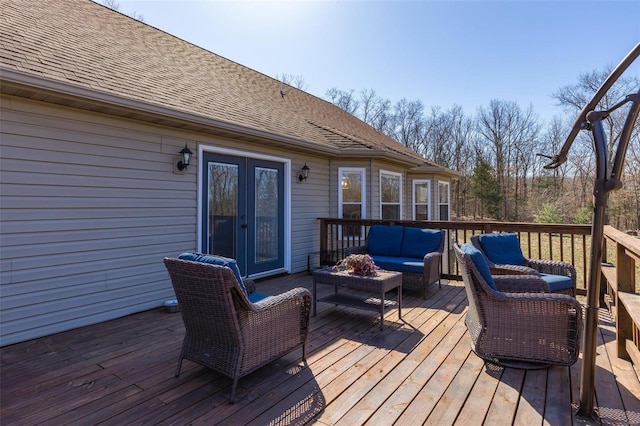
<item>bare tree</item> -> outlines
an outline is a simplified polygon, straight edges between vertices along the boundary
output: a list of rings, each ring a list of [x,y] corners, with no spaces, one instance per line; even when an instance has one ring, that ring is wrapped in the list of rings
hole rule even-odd
[[[614,68],[610,66],[602,70],[597,70],[580,75],[576,84],[564,86],[552,95],[565,109],[575,115],[583,108]],[[572,157],[578,157],[572,162],[575,168],[575,176],[582,187],[593,185],[595,156],[593,149],[594,142],[591,132],[580,132],[570,153],[568,161],[572,161]],[[597,105],[596,109],[608,110],[627,95],[638,92],[640,85],[640,78],[636,76],[621,76]],[[639,206],[635,212],[630,212],[628,208],[613,208],[617,205],[631,205],[640,206],[640,192],[632,191],[614,191],[610,198],[612,208],[609,211],[610,220],[620,223],[629,221],[620,221],[619,215],[631,215],[635,223],[640,213]],[[611,113],[607,119],[605,128],[607,132],[608,146],[608,158],[612,162],[627,113],[628,108],[622,108]],[[635,164],[632,163],[637,136],[630,144],[627,159],[623,173],[624,179],[629,181],[632,186],[635,179]],[[624,196],[636,198],[634,200],[624,201],[619,199]],[[588,166],[584,166],[584,162],[588,162]],[[582,192],[586,192],[586,188]]]
[[[366,123],[370,125],[376,130],[386,134],[388,132],[392,116],[391,109],[391,103],[389,99],[384,99],[378,96],[374,90],[370,89],[371,90],[362,90],[360,93],[360,118]]]
[[[304,79],[301,75],[296,75],[284,73],[280,75],[276,74],[275,78],[283,83],[301,90],[306,91],[308,86]]]
[[[356,115],[359,107],[359,101],[355,98],[353,89],[346,91],[341,90],[334,87],[326,91],[325,95],[330,102],[353,115]]]
[[[492,100],[487,108],[479,108],[478,113],[476,129],[481,140],[488,144],[491,149],[495,163],[497,191],[503,199],[501,214],[504,218],[511,219],[517,216],[517,211],[512,209],[515,204],[518,187],[516,183],[521,177],[522,158],[518,156],[518,145],[530,146],[535,142],[539,129],[538,119],[531,106],[524,111],[514,102],[510,102],[499,100]],[[534,155],[531,151],[528,155]]]
[[[404,98],[397,102],[395,106],[390,136],[402,144],[419,153],[424,153],[424,143],[425,123],[423,115],[424,108],[422,102],[418,100],[414,101],[410,101]]]
[[[102,0],[101,2],[104,6],[109,8],[115,11],[120,11],[120,4],[115,0]],[[135,19],[141,22],[144,22],[144,16],[135,11],[134,11],[129,14],[128,15],[134,19]]]

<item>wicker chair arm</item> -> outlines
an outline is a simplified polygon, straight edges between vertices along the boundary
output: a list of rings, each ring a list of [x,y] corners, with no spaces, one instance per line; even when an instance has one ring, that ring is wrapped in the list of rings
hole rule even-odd
[[[432,252],[426,254],[423,259],[424,266],[424,270],[427,271],[432,270],[430,269],[434,267],[433,265],[434,263],[438,265],[442,257],[441,253],[437,252]]]
[[[491,273],[493,275],[540,275],[540,272],[530,267],[526,266],[515,265],[505,264],[495,264],[490,267]]]
[[[344,253],[345,257],[352,254],[367,254],[367,247],[366,245],[362,245],[360,246],[355,246],[346,248]]]
[[[553,306],[562,306],[562,309],[568,310],[569,309],[578,311],[581,318],[582,314],[582,306],[579,301],[570,295],[555,293],[510,293],[506,295],[506,300],[510,303],[524,303],[524,305],[531,303],[533,307],[533,304]]]
[[[537,259],[526,259],[526,265],[537,270],[542,273],[557,275],[562,275],[571,277],[574,283],[576,279],[576,271],[574,266],[568,263],[560,261],[547,260]]]
[[[257,312],[269,310],[280,305],[293,302],[294,304],[299,303],[301,299],[304,304],[311,303],[311,293],[308,289],[301,287],[297,287],[275,296],[271,296],[252,304],[251,310]]]
[[[537,275],[495,275],[493,278],[496,285],[496,289],[501,292],[508,293],[546,293],[550,292],[549,285],[541,278]]]
[[[247,278],[243,278],[243,282],[248,294],[256,293],[254,292],[256,291],[255,282],[251,279]]]
[[[426,254],[425,254],[423,259],[424,263],[430,263],[434,261],[439,261],[439,260],[441,257],[442,256],[440,252],[431,252]]]

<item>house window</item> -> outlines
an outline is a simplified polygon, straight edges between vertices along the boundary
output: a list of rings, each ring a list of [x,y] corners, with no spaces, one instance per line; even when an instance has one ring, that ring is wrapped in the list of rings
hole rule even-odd
[[[413,220],[430,220],[431,216],[430,206],[431,192],[431,181],[427,180],[414,180],[413,183],[412,199],[413,211]]]
[[[359,168],[339,168],[339,186],[338,190],[339,198],[339,209],[338,213],[339,217],[349,219],[357,219],[365,217],[365,169]]]
[[[401,205],[402,183],[402,175],[399,173],[384,171],[380,171],[380,187],[381,219],[394,220],[400,220],[402,217]]]
[[[365,218],[365,211],[366,201],[365,197],[366,191],[365,168],[339,168],[338,173],[338,195],[338,217],[346,219],[356,219]],[[341,234],[341,238],[356,237],[362,237],[363,230],[361,226],[353,226],[350,225],[342,227]]]
[[[439,220],[444,220],[448,221],[450,217],[450,186],[449,182],[443,181],[438,181],[438,190],[439,212]]]

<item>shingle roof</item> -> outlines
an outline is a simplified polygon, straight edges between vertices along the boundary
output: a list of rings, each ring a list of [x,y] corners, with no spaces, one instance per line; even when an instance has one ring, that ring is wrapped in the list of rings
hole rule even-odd
[[[60,82],[106,94],[230,124],[241,128],[280,136],[293,143],[298,141],[314,145],[320,150],[326,149],[387,155],[404,158],[408,164],[436,166],[416,153],[374,129],[355,117],[328,102],[292,87],[284,85],[285,97],[280,94],[282,86],[279,81],[208,51],[148,25],[88,0],[2,0],[0,14],[0,70],[17,72]]]

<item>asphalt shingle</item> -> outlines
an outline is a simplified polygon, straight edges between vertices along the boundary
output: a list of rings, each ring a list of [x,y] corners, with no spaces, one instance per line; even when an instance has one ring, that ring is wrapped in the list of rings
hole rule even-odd
[[[270,134],[280,135],[290,140],[337,150],[361,150],[402,156],[414,164],[435,165],[348,113],[328,102],[246,67],[143,23],[88,0],[1,0],[0,67],[96,90],[120,97],[163,107]]]

